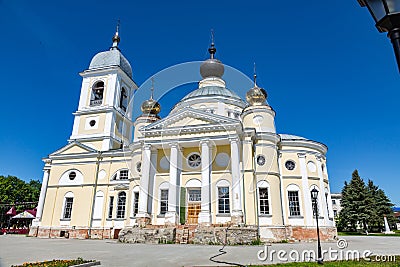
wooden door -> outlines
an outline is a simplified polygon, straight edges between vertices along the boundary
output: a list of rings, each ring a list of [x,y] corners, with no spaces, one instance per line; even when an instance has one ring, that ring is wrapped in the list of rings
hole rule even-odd
[[[199,203],[190,203],[189,202],[188,207],[187,224],[198,224],[198,216],[201,210],[201,204]]]

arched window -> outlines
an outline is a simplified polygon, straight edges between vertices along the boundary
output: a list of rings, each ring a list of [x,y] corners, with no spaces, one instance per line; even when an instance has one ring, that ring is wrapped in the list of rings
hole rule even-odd
[[[127,90],[123,87],[122,86],[121,93],[119,107],[124,111],[126,111],[128,103],[128,97]]]
[[[230,185],[228,181],[226,180],[220,180],[216,183],[217,191],[217,213],[220,214],[229,214],[230,212]]]
[[[269,191],[269,186],[268,182],[264,181],[259,181],[257,184],[258,191],[259,207],[259,214],[262,215],[268,215],[270,214]]]
[[[62,220],[63,219],[70,220],[72,215],[72,211],[73,205],[74,194],[71,192],[67,192],[64,197],[63,214]]]
[[[301,216],[300,207],[300,199],[299,192],[300,190],[298,186],[293,184],[290,184],[287,188],[287,192],[289,208],[289,216],[293,217],[300,216]]]
[[[120,192],[118,195],[117,213],[117,218],[123,218],[125,217],[126,203],[126,193],[124,192]]]
[[[104,88],[104,83],[103,81],[99,81],[95,83],[92,89],[91,99],[90,104],[92,106],[101,105],[103,100]]]

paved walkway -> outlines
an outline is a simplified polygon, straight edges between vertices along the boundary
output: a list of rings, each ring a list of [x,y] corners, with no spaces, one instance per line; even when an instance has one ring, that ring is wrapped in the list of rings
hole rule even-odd
[[[0,266],[3,267],[21,263],[57,259],[72,259],[80,257],[87,259],[101,260],[102,266],[217,266],[218,264],[208,261],[210,257],[217,254],[221,246],[177,245],[169,245],[121,244],[113,240],[87,240],[65,239],[42,239],[30,237],[10,235],[1,235],[0,240]],[[389,255],[400,254],[400,237],[379,237],[349,236],[345,238],[348,246],[341,251],[352,250],[357,250],[361,253],[366,250],[370,250],[375,254]],[[264,253],[259,254],[259,250],[264,250],[265,246],[229,246],[225,249],[227,254],[216,259],[243,264],[263,264],[271,263],[270,257],[264,261],[260,261],[257,255],[264,257]],[[278,250],[284,250],[288,259],[291,252],[291,258],[296,257],[294,250],[301,253],[306,250],[315,250],[316,243],[296,243],[294,244],[273,244],[268,247],[268,256],[274,249],[273,262],[281,262],[277,257]],[[336,243],[322,243],[322,250],[339,250]]]

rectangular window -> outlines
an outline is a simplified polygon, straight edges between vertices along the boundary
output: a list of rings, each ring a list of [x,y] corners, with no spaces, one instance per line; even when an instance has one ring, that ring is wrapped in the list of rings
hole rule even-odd
[[[218,213],[223,214],[229,214],[230,212],[229,193],[229,187],[218,187]]]
[[[138,214],[139,200],[139,192],[134,192],[134,197],[133,212],[133,216],[136,216]]]
[[[126,193],[124,192],[120,192],[118,196],[117,211],[117,218],[121,219],[125,217],[126,203]]]
[[[336,200],[334,199],[333,198],[332,202],[335,206],[336,203]]]
[[[64,214],[64,219],[70,219],[72,214],[73,197],[66,197],[65,201]]]
[[[168,210],[168,189],[164,189],[162,190],[161,190],[160,207],[160,214],[165,214]]]
[[[113,214],[114,198],[114,196],[110,196],[109,201],[108,217],[110,219],[112,218]]]
[[[188,191],[189,197],[189,201],[192,202],[200,202],[201,200],[201,190],[199,189],[191,189],[189,190]]]
[[[127,170],[121,170],[120,173],[120,180],[127,180],[129,177],[129,171]]]
[[[259,194],[260,210],[260,214],[269,214],[269,207],[268,192],[268,188],[259,188]]]
[[[300,211],[299,196],[298,191],[288,191],[289,208],[290,216],[300,216]]]

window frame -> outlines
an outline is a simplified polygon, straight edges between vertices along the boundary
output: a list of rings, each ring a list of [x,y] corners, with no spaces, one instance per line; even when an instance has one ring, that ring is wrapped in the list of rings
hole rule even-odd
[[[165,188],[161,188],[160,191],[160,210],[159,214],[161,215],[165,215],[168,211],[169,189]]]
[[[90,106],[98,106],[103,104],[104,97],[105,85],[104,81],[100,80],[99,80],[94,83],[91,89]],[[102,92],[101,93],[100,97],[97,97],[98,93],[94,91],[98,90]],[[102,86],[99,86],[99,84],[102,84]]]
[[[259,211],[259,215],[271,215],[270,197],[269,188],[270,187],[258,187]],[[266,198],[261,199],[261,190],[265,190],[266,192]],[[261,209],[266,207],[266,211]]]
[[[72,216],[73,204],[74,197],[73,194],[69,194],[67,193],[64,198],[63,212],[62,219],[65,220],[71,220]],[[71,200],[70,202],[68,201]]]
[[[228,186],[220,185],[222,186],[217,186],[217,214],[230,214],[231,211],[230,206],[230,187]],[[226,189],[226,192],[225,192],[223,197],[221,197],[221,193],[220,195],[222,189]],[[222,208],[221,210],[221,206],[222,204]]]
[[[133,203],[132,207],[133,217],[136,217],[139,212],[139,191],[133,191]]]
[[[287,192],[288,202],[289,216],[292,217],[300,217],[301,215],[301,207],[300,198],[300,194],[299,190],[288,189]],[[294,200],[291,200],[291,196],[289,195],[292,193],[296,193],[297,200],[294,202]],[[296,206],[292,206],[291,203],[298,203],[297,204]],[[297,210],[294,210],[295,209]]]
[[[114,198],[114,196],[110,196],[109,198],[108,213],[107,217],[108,219],[112,219],[113,217],[114,201],[115,196]]]
[[[117,204],[117,208],[116,219],[125,219],[126,213],[126,201],[127,195],[125,191],[123,191],[118,193]]]
[[[123,111],[126,112],[128,105],[128,93],[127,89],[124,88],[126,87],[121,87],[120,94],[119,108]],[[127,101],[124,101],[125,100]]]

